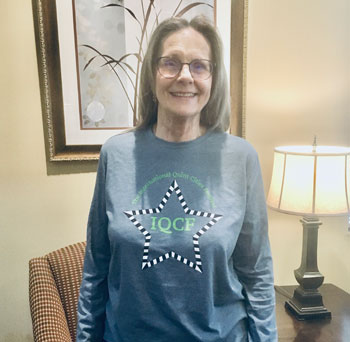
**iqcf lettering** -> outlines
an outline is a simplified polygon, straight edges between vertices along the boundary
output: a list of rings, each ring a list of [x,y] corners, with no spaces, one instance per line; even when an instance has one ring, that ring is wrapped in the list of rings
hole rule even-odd
[[[172,220],[170,218],[166,217],[156,218],[158,217],[151,217],[152,221],[152,225],[151,230],[155,230],[159,229],[162,232],[168,234],[172,234],[172,230],[179,231],[191,231],[191,227],[193,227],[195,223],[195,218],[185,218],[179,217]]]

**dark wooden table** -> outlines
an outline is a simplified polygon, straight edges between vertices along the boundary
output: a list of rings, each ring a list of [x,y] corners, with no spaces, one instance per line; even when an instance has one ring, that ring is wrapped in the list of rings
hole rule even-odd
[[[323,301],[326,308],[332,313],[332,319],[300,321],[293,317],[284,306],[285,301],[292,298],[294,289],[298,286],[275,286],[276,292],[276,313],[279,341],[310,342],[350,342],[350,294],[331,284],[323,284],[319,290],[323,297]]]

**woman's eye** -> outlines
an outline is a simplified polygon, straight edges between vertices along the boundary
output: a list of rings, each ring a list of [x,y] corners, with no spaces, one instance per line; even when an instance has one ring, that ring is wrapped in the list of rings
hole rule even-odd
[[[203,71],[207,69],[204,63],[197,61],[193,63],[192,64],[192,68],[193,70],[198,72]]]
[[[165,66],[168,67],[177,67],[178,63],[177,61],[173,60],[166,60],[164,63]]]

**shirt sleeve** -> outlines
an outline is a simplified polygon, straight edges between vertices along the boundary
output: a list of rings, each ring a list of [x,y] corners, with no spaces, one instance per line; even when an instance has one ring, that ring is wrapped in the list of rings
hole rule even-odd
[[[246,308],[248,317],[249,335],[250,341],[259,342],[278,342],[275,314],[275,298],[272,260],[268,235],[268,225],[264,191],[259,162],[256,153],[248,159],[246,169],[246,184],[247,189],[246,204],[246,210],[243,224],[233,256],[234,266],[239,279],[243,287],[243,293],[246,299]]]
[[[105,317],[106,303],[108,299],[108,290],[107,279],[110,257],[110,246],[107,232],[108,220],[106,212],[106,198],[105,194],[106,174],[106,155],[101,151],[97,174],[97,178],[89,215],[87,229],[87,242],[84,262],[83,275],[78,302],[77,325],[77,330],[76,341],[79,342],[91,341],[98,342],[103,340]]]

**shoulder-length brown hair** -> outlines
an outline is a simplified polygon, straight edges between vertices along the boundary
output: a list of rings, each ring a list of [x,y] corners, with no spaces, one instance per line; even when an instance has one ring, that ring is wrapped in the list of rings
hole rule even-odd
[[[140,83],[138,107],[138,122],[136,128],[140,129],[149,127],[157,122],[157,101],[155,101],[155,95],[156,63],[162,51],[162,46],[164,41],[169,35],[187,27],[191,27],[203,35],[210,45],[212,58],[212,62],[214,66],[212,77],[213,77],[212,83],[211,94],[208,102],[201,112],[200,124],[207,128],[220,131],[226,131],[229,126],[230,106],[226,73],[223,61],[223,50],[221,40],[217,31],[208,19],[203,16],[198,16],[189,21],[182,18],[171,18],[164,21],[157,26],[150,39],[146,54],[143,61],[140,78]]]

